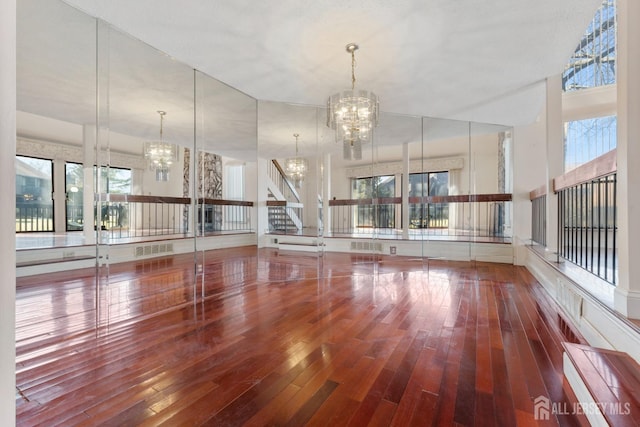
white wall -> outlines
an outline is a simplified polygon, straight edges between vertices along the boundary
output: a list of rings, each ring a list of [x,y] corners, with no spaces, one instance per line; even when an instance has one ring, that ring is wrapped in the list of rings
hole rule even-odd
[[[317,162],[315,158],[309,159],[309,168],[307,177],[299,190],[299,194],[304,205],[303,214],[303,226],[306,232],[315,233],[318,226],[318,196],[322,191],[320,184],[321,180],[319,176],[319,170]]]
[[[0,165],[0,192],[4,201],[0,207],[0,239],[3,243],[0,247],[0,305],[0,424],[4,426],[14,426],[16,413],[15,364],[15,260],[15,196],[15,156],[16,134],[16,0],[3,0],[0,4],[0,94]]]
[[[142,183],[141,190],[143,195],[165,196],[174,197],[183,197],[183,173],[184,151],[181,146],[178,151],[178,160],[171,166],[168,181],[164,182],[160,181],[156,181],[155,175],[155,171],[148,168],[142,169]]]
[[[524,261],[523,245],[530,243],[531,235],[531,203],[529,199],[529,192],[545,184],[546,178],[546,123],[544,110],[536,122],[527,126],[518,126],[513,129],[513,156],[514,162],[513,167],[514,171],[513,190],[513,240],[516,265],[522,265]]]
[[[471,142],[471,156],[470,160],[466,162],[462,172],[464,174],[471,174],[471,183],[467,178],[462,185],[469,186],[468,191],[472,194],[488,194],[497,193],[498,189],[498,155],[499,141],[498,134],[488,134],[490,135],[473,136]]]
[[[345,168],[339,168],[337,169],[332,169],[331,174],[331,191],[329,197],[329,199],[335,198],[339,200],[342,199],[351,199],[351,182],[349,177],[347,177],[346,170]]]
[[[245,162],[245,200],[254,202],[254,206],[251,210],[251,224],[252,230],[257,230],[258,218],[258,212],[257,208],[258,204],[258,185],[257,162]],[[224,176],[223,181],[224,183]]]

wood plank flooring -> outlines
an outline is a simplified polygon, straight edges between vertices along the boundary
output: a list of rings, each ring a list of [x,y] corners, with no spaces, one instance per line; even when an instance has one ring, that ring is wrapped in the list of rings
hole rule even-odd
[[[121,264],[101,269],[97,285],[94,269],[18,278],[16,331],[17,349],[17,424],[22,426],[165,425],[259,426],[264,425],[315,426],[360,425],[422,426],[426,425],[491,426],[537,425],[533,400],[542,395],[554,402],[571,404],[575,398],[562,383],[562,334],[556,307],[525,268],[500,264],[423,261],[401,257],[331,254],[320,257],[246,247]],[[554,415],[540,425],[584,425],[587,419],[577,415]]]

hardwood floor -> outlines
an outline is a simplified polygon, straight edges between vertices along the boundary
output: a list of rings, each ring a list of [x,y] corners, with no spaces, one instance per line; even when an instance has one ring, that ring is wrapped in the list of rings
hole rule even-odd
[[[533,399],[542,395],[554,402],[570,404],[575,398],[563,389],[561,333],[555,306],[525,268],[499,264],[432,261],[427,264],[415,259],[329,254],[321,258],[249,247],[197,254],[198,268],[194,273],[193,254],[115,265],[101,272],[101,283],[95,288],[95,269],[18,278],[16,387],[17,425],[216,425],[318,425],[465,425],[536,425]],[[553,415],[541,424],[578,425],[587,423],[583,416]]]

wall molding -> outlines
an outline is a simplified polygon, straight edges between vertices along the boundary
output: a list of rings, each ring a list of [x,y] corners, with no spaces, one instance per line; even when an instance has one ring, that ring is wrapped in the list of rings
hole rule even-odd
[[[410,173],[435,172],[456,170],[464,168],[464,158],[460,157],[449,157],[445,158],[440,158],[418,159],[410,160]],[[401,174],[403,169],[403,163],[399,161],[397,162],[388,162],[362,166],[358,166],[345,169],[347,177],[354,178],[370,177],[374,175],[392,175]]]
[[[640,335],[637,327],[600,301],[550,264],[547,260],[530,248],[527,247],[525,265],[546,291],[561,308],[564,313],[591,346],[625,352],[640,363]],[[579,310],[576,309],[578,297],[580,299]]]
[[[83,163],[83,147],[79,146],[44,140],[18,137],[16,144],[16,155],[44,158],[56,161],[65,161],[79,163]],[[110,158],[108,163],[110,166],[117,167],[143,170],[147,168],[147,163],[142,154],[138,156],[110,151]]]

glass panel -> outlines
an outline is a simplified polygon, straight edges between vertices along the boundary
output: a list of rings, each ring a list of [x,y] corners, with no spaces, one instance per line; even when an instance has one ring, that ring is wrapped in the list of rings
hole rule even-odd
[[[472,213],[468,197],[472,180],[470,157],[469,123],[464,121],[429,118],[423,118],[423,155],[422,174],[414,177],[421,184],[417,188],[427,195],[420,212],[423,217],[421,224],[425,240],[426,255],[431,259],[469,260]]]
[[[85,182],[91,181],[94,155],[96,108],[96,20],[60,1],[22,0],[17,2],[17,70],[17,109],[16,114],[17,136],[16,148],[18,154],[28,157],[42,157],[53,160],[38,160],[36,165],[23,158],[17,158],[17,184],[21,185],[16,202],[18,222],[22,216],[21,201],[33,203],[40,197],[47,207],[34,215],[41,220],[33,223],[32,229],[47,232],[38,234],[16,233],[17,259],[36,259],[37,263],[28,269],[42,273],[33,277],[34,286],[42,286],[38,292],[46,301],[17,309],[17,323],[27,326],[17,330],[16,351],[20,354],[43,340],[52,343],[95,328],[96,284],[94,275],[84,273],[75,279],[73,287],[51,286],[57,268],[49,263],[68,258],[76,258],[68,268],[92,267],[96,261],[95,232],[92,227],[73,233],[66,233],[66,229],[82,230],[84,223],[93,223],[93,190],[91,185],[88,194],[82,194]],[[73,174],[77,182],[67,175],[67,164],[80,166],[86,157],[90,168],[86,176],[81,166]],[[56,319],[56,328],[40,325],[34,328],[33,319],[43,316]],[[39,195],[23,186],[31,179],[38,180]],[[73,212],[66,210],[68,200],[78,209]],[[71,301],[77,302],[72,308],[59,306]],[[87,137],[89,150],[84,151],[85,129]],[[49,248],[45,251],[30,251],[37,248]]]
[[[568,122],[565,123],[565,136],[564,165],[565,173],[604,154],[617,147],[617,116],[608,116]]]
[[[512,186],[511,149],[512,145],[510,128],[501,126],[475,123],[471,123],[471,131],[470,158],[473,180],[470,188],[472,194],[476,195],[476,200],[471,203],[472,207],[471,212],[472,259],[476,260],[512,263],[511,245],[500,245],[500,243],[511,243],[511,217],[512,207],[511,196]]]
[[[281,257],[279,263],[271,263],[269,270],[258,272],[266,280],[290,280],[305,277],[318,277],[318,261],[323,249],[321,242],[324,224],[321,207],[324,202],[323,193],[323,179],[321,171],[326,170],[323,157],[317,149],[320,136],[319,110],[315,107],[273,102],[258,101],[258,176],[262,178],[258,180],[258,236],[261,252],[268,255],[278,253],[286,254],[299,253],[301,257],[298,263],[291,258]],[[304,176],[296,175],[294,170],[286,166],[302,163],[306,166]]]
[[[449,171],[442,172],[432,172],[412,173],[409,177],[409,197],[445,196],[449,196]],[[415,204],[409,205],[410,215],[410,229],[427,228],[431,229],[436,228],[448,228],[448,203],[441,203]]]
[[[253,254],[246,246],[255,244],[255,191],[257,161],[256,140],[256,100],[200,72],[195,72],[196,102],[196,139],[192,158],[185,162],[185,196],[194,195],[194,222],[196,229],[196,251],[198,294],[207,297],[218,295],[248,283],[256,275]],[[216,249],[236,247],[222,251]]]
[[[380,229],[394,229],[396,226],[395,207],[396,203],[383,203],[369,204],[357,205],[353,221],[355,234],[369,234],[373,232],[380,232]],[[352,193],[351,198],[355,200],[368,201],[372,199],[385,198],[394,198],[396,195],[396,187],[395,176],[390,175],[363,178],[352,178]]]
[[[17,151],[21,154],[55,159],[53,166],[54,222],[53,227],[59,234],[39,243],[50,246],[57,245],[89,245],[95,243],[95,234],[92,229],[84,234],[65,235],[66,225],[66,214],[65,161],[83,163],[84,153],[82,147],[85,129],[91,129],[95,122],[95,93],[96,69],[95,20],[61,2],[48,2],[25,0],[19,4],[17,12],[17,50],[18,54],[17,73],[17,128],[18,132]],[[93,210],[83,208],[83,212],[91,216]],[[22,247],[19,236],[17,247]]]
[[[52,193],[53,189],[53,162],[49,160],[20,156],[16,156],[16,232],[45,232],[54,231],[54,210]]]
[[[84,213],[83,215],[84,200],[83,196],[84,190],[84,170],[81,164],[66,162],[65,167],[66,209],[66,231],[82,231],[84,227]]]
[[[98,83],[97,168],[95,189],[99,219],[99,323],[104,326],[139,316],[145,316],[194,301],[195,281],[183,268],[170,269],[172,257],[193,251],[193,242],[189,245],[185,239],[193,239],[193,229],[189,223],[189,212],[192,201],[184,192],[184,169],[185,148],[194,148],[194,72],[192,68],[176,61],[163,53],[100,21],[98,28]],[[145,273],[134,282],[115,273],[123,263],[135,261]],[[141,296],[139,286],[145,286],[145,291]]]
[[[138,229],[131,226],[136,223],[130,220],[130,205],[133,204],[120,199],[117,199],[103,204],[100,211],[99,221],[101,230],[108,231],[108,238],[111,240],[122,239],[126,236],[130,238],[136,236]],[[100,170],[100,190],[99,194],[130,194],[132,182],[132,171],[128,169],[112,167],[102,167]],[[135,206],[132,206],[132,212],[135,212]]]
[[[616,80],[615,74],[616,52],[616,0],[605,0],[597,11],[564,71],[562,84],[564,92],[606,85],[615,84]]]
[[[408,177],[412,171],[420,171],[422,158],[421,147],[421,119],[417,117],[383,113],[380,118],[380,125],[374,132],[373,150],[371,172],[371,185],[374,203],[372,252],[376,255],[375,266],[379,275],[376,284],[381,291],[389,291],[385,286],[385,274],[400,270],[406,271],[419,271],[423,269],[421,239],[410,229],[410,217]],[[362,178],[366,169],[359,166],[357,175]]]

